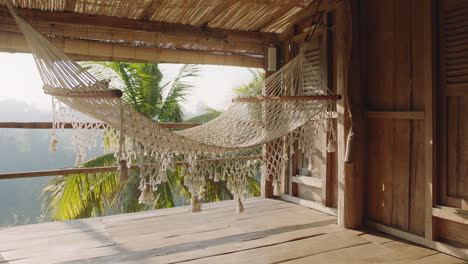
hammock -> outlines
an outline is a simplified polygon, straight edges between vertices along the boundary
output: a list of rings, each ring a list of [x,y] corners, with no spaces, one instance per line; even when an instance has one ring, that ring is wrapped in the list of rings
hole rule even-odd
[[[277,176],[287,159],[282,138],[289,134],[289,145],[295,140],[301,141],[302,149],[307,149],[307,143],[323,122],[315,122],[326,118],[326,110],[337,97],[331,95],[312,65],[305,57],[305,46],[296,57],[274,74],[265,80],[263,92],[267,97],[259,99],[243,98],[235,99],[229,108],[217,118],[200,126],[176,132],[169,131],[136,111],[121,98],[122,92],[110,89],[107,83],[97,79],[77,63],[70,59],[30,25],[17,15],[11,3],[6,1],[7,5],[24,35],[31,49],[44,84],[44,92],[53,96],[54,108],[54,128],[60,128],[67,118],[80,133],[74,138],[77,154],[77,166],[84,161],[86,149],[92,144],[92,133],[103,127],[109,128],[119,146],[116,152],[124,180],[131,162],[139,160],[141,169],[141,202],[149,202],[153,199],[151,191],[156,189],[160,183],[167,180],[166,170],[175,168],[175,160],[185,160],[184,167],[185,182],[192,194],[192,210],[199,211],[199,196],[203,193],[207,175],[216,180],[225,180],[241,208],[241,200],[245,190],[246,179],[256,172],[259,162],[262,162],[262,173]],[[271,155],[262,155],[260,147],[268,142]],[[303,90],[313,91],[314,97],[290,97],[303,95]],[[81,112],[92,119],[87,119],[75,114],[73,110]],[[53,131],[52,150],[56,142]],[[275,180],[275,187],[280,183]],[[214,161],[221,159],[226,162]]]

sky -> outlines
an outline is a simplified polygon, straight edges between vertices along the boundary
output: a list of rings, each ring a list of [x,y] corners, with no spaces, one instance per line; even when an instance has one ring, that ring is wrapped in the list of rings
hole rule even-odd
[[[192,84],[196,87],[190,91],[186,102],[181,103],[187,118],[203,113],[207,107],[213,108],[217,110],[223,110],[227,108],[233,96],[233,89],[249,82],[252,78],[248,68],[226,66],[200,65],[200,77],[192,79]],[[0,53],[0,104],[7,102],[17,101],[19,105],[32,107],[41,111],[50,111],[51,107],[51,101],[50,96],[46,95],[42,92],[42,82],[31,54],[9,53]],[[169,78],[176,75],[182,64],[160,64],[160,68],[164,75]],[[25,111],[25,109],[11,109],[11,111]]]

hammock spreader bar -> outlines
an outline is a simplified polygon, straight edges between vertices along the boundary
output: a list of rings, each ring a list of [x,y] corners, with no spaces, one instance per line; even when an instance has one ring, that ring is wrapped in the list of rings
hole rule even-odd
[[[102,91],[82,92],[67,92],[63,93],[59,92],[49,92],[45,91],[46,94],[53,96],[61,96],[79,98],[121,98],[123,94],[122,90],[117,89],[114,89],[110,90]]]
[[[246,102],[267,101],[335,101],[343,99],[341,95],[317,95],[315,96],[286,96],[264,97],[252,97],[236,98],[232,99],[232,102]]]

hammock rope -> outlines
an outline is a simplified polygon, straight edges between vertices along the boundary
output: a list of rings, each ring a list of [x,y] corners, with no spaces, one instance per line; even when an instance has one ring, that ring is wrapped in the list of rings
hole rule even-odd
[[[122,99],[122,91],[109,89],[109,83],[99,80],[77,63],[68,57],[18,15],[10,1],[5,1],[31,49],[44,84],[44,92],[53,96],[54,110],[54,128],[60,128],[65,122],[72,122],[74,130],[74,144],[77,155],[76,166],[84,162],[87,149],[95,143],[97,133],[104,125],[108,137],[117,142],[116,155],[121,171],[121,178],[124,182],[128,177],[128,167],[134,162],[141,164],[140,202],[148,203],[152,201],[152,191],[156,190],[161,182],[167,181],[166,170],[175,170],[175,160],[185,160],[182,172],[185,177],[184,181],[192,195],[192,211],[201,210],[200,200],[204,192],[207,178],[226,181],[238,206],[238,211],[243,211],[241,200],[245,193],[247,178],[257,175],[260,166],[263,174],[278,175],[288,159],[284,152],[283,136],[289,135],[289,145],[296,141],[300,142],[299,147],[307,152],[314,143],[314,136],[327,118],[326,111],[339,96],[332,95],[313,66],[305,57],[306,44],[302,47],[298,55],[287,64],[265,80],[263,88],[264,98],[238,98],[217,118],[200,126],[175,132],[162,128],[156,123],[135,110]],[[267,143],[271,145],[271,153],[255,160],[248,157],[257,157],[262,154],[261,146]],[[201,162],[201,160],[232,159],[232,162]],[[312,91],[314,95],[307,98],[303,95],[303,90]],[[53,145],[56,145],[55,131],[53,131]],[[274,186],[280,185],[277,177]]]

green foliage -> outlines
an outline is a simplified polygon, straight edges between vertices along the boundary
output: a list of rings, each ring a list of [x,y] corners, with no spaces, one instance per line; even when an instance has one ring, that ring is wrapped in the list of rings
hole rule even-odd
[[[119,182],[118,173],[111,172],[84,174],[78,174],[54,177],[43,190],[44,201],[43,210],[54,220],[66,220],[126,212],[136,212],[148,209],[147,206],[138,204],[139,190],[139,171],[131,171],[130,179],[123,184]],[[110,80],[110,87],[123,90],[124,94],[123,98],[137,110],[149,118],[160,122],[182,122],[183,114],[179,103],[184,100],[187,93],[193,86],[187,81],[197,76],[199,71],[197,66],[191,65],[184,65],[173,80],[165,81],[157,64],[151,63],[97,62],[89,62],[82,65],[100,80]],[[173,183],[163,183],[155,194],[155,209],[175,206],[171,188],[179,176],[173,172]],[[94,167],[111,166],[116,164],[115,157],[111,154],[107,154],[88,161],[82,166],[87,168]],[[109,147],[110,143],[108,139],[104,139],[105,146]]]
[[[138,170],[132,170],[126,183],[120,183],[118,173],[110,172],[71,175],[54,177],[43,191],[44,200],[43,205],[44,212],[54,220],[66,220],[123,213],[136,212],[149,209],[150,206],[138,204],[140,179]],[[184,100],[187,93],[193,86],[187,81],[197,76],[199,69],[194,65],[184,65],[174,79],[166,82],[157,64],[147,63],[95,62],[84,63],[85,68],[100,80],[110,80],[110,87],[123,90],[124,94],[123,98],[137,110],[152,120],[163,122],[181,122],[183,114],[179,103]],[[167,171],[168,181],[161,183],[153,194],[154,202],[152,209],[175,207],[177,202],[187,203],[191,195],[184,185],[184,179],[181,175],[181,169],[179,166],[175,172]],[[207,177],[206,191],[201,199],[207,202],[212,202],[233,198],[226,186],[226,182],[220,181],[216,182]],[[87,168],[96,167],[111,166],[116,164],[116,159],[113,154],[107,154],[85,162],[82,166]],[[235,90],[239,93],[248,91],[252,93],[261,88],[260,84],[263,74],[259,72],[253,73],[254,79],[246,88]],[[208,109],[208,113],[186,120],[186,122],[206,122],[222,114],[214,109]],[[259,180],[249,177],[248,191],[251,196],[258,196],[260,192]],[[104,141],[106,148],[110,146],[110,141],[105,137]]]
[[[106,209],[110,207],[114,198],[120,193],[121,189],[118,178],[118,174],[110,172],[103,172],[101,173],[77,174],[54,177],[44,189],[43,194],[45,197],[43,207],[46,214],[50,215],[51,219],[55,221],[62,220],[67,220],[95,216],[105,215]],[[82,165],[86,168],[105,166],[110,166],[115,164],[115,157],[111,154],[107,154],[90,160]]]
[[[261,96],[262,94],[262,88],[264,83],[265,77],[265,75],[263,71],[249,69],[252,75],[252,80],[248,83],[242,86],[238,87],[234,89],[235,94],[240,96],[251,97]]]

